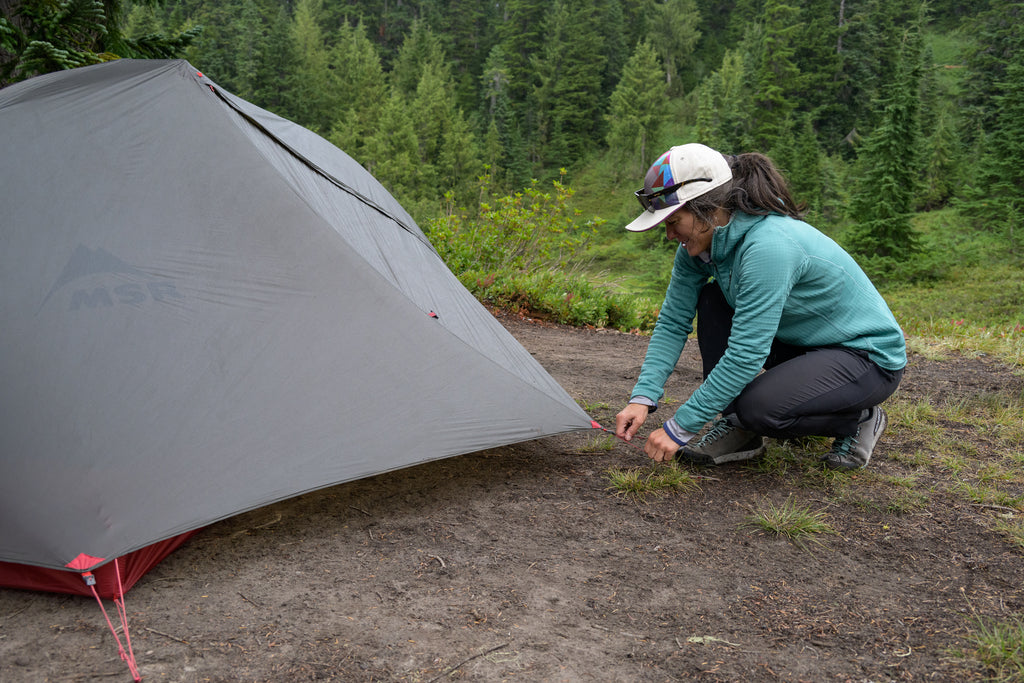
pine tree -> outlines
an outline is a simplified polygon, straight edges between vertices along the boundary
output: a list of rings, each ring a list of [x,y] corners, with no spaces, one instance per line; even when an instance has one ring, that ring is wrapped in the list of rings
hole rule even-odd
[[[399,48],[390,73],[390,82],[406,97],[413,97],[425,72],[429,69],[444,71],[443,78],[447,80],[451,75],[441,39],[422,21],[414,21],[410,30]]]
[[[622,75],[622,71],[631,54],[630,46],[635,43],[627,42],[625,32],[623,31],[624,13],[621,0],[601,0],[591,4],[600,37],[603,55],[605,58],[601,90],[603,98],[610,97]]]
[[[835,137],[847,141],[855,140],[861,132],[876,128],[878,109],[873,105],[894,72],[903,40],[901,33],[905,27],[913,23],[921,7],[921,0],[845,0],[837,47],[840,57],[840,70],[837,76],[838,95],[837,106],[830,109],[832,118],[826,128],[830,130],[829,148],[835,148]],[[847,146],[845,150],[849,153],[854,148]]]
[[[836,146],[847,131],[840,132],[839,128],[829,125],[836,117],[843,115],[843,108],[839,105],[841,62],[837,47],[839,36],[838,18],[841,2],[822,2],[818,0],[793,0],[800,8],[801,21],[795,35],[793,60],[799,72],[795,90],[789,94],[795,103],[797,112],[801,114],[811,114],[815,131],[832,147]]]
[[[268,58],[269,49],[267,43],[269,34],[267,17],[270,13],[264,0],[226,0],[220,3],[205,3],[197,6],[196,13],[187,21],[200,23],[204,28],[203,32],[186,53],[186,57],[193,65],[214,77],[219,85],[243,98],[255,101],[255,94],[262,82],[262,66]]]
[[[363,154],[368,169],[378,174],[384,184],[402,195],[399,201],[410,202],[410,212],[424,214],[437,204],[446,191],[453,190],[456,201],[466,202],[481,166],[476,136],[457,104],[450,72],[437,43],[424,27],[409,35],[410,44],[399,47],[400,61],[405,60],[402,77],[415,70],[419,72],[419,80],[411,96],[405,93],[401,78],[394,79],[387,101],[372,134],[367,136]],[[412,57],[415,53],[424,55],[423,62],[415,63]]]
[[[543,49],[544,42],[545,18],[554,10],[550,3],[539,0],[508,0],[502,22],[498,28],[498,38],[504,52],[509,78],[508,84],[510,99],[516,108],[522,107],[532,92],[535,82],[534,59]]]
[[[125,5],[119,0],[66,0],[62,2],[51,2],[47,0],[15,0],[0,5],[0,87],[39,74],[97,63],[120,57],[149,58],[168,58],[177,56],[198,35],[198,29],[192,29],[172,37],[149,33],[137,40],[127,39],[122,30],[127,18]]]
[[[771,148],[765,149],[761,150],[768,155],[792,185],[792,177],[797,160],[795,127],[796,125],[795,116],[790,114],[777,127],[775,141]]]
[[[727,153],[739,153],[747,149],[750,120],[750,100],[744,56],[739,49],[726,52],[721,67],[707,78],[701,85],[698,98],[697,138],[709,146]]]
[[[442,38],[452,71],[458,104],[464,111],[473,111],[477,107],[480,79],[484,71],[486,58],[497,41],[497,29],[501,5],[497,3],[482,3],[477,0],[447,0],[437,16],[430,16],[428,22],[434,32]]]
[[[594,14],[588,6],[576,0],[555,0],[545,25],[546,40],[542,52],[532,61],[539,83],[531,100],[536,103],[538,144],[544,153],[545,166],[556,168],[570,165],[591,150],[593,144],[604,137],[603,112],[605,103],[601,89],[606,60],[602,55],[600,34]]]
[[[285,113],[299,123],[317,132],[329,131],[340,108],[335,72],[329,68],[330,56],[325,33],[320,23],[322,16],[322,0],[297,0],[291,28],[291,34],[296,56],[295,71],[289,80],[290,90],[290,110]]]
[[[472,199],[477,187],[476,180],[482,168],[482,163],[476,137],[469,122],[457,107],[453,92],[452,104],[456,109],[442,131],[441,147],[437,156],[438,181],[439,181],[437,198],[449,191],[458,202],[467,203]]]
[[[337,76],[337,98],[341,109],[332,126],[330,140],[362,164],[368,161],[365,148],[367,138],[377,129],[388,93],[380,58],[375,45],[369,40],[361,20],[356,27],[344,22],[336,33],[336,40],[330,54],[330,67]]]
[[[647,40],[641,40],[624,68],[622,77],[610,99],[608,145],[614,156],[625,160],[618,172],[630,177],[636,177],[646,169],[650,161],[650,145],[666,115],[664,88],[655,86],[651,79],[652,74],[661,73],[662,66],[654,47]]]
[[[294,73],[296,57],[290,37],[290,18],[284,7],[268,3],[263,10],[265,37],[257,64],[257,74],[254,80],[253,103],[274,112],[283,113],[291,109],[289,83],[290,76]]]
[[[893,78],[883,89],[878,104],[878,126],[867,138],[859,157],[859,179],[851,204],[851,219],[856,222],[848,241],[851,251],[863,257],[895,261],[905,260],[919,249],[918,239],[910,223],[921,173],[919,114],[922,45],[918,24],[914,24],[903,36]]]
[[[812,216],[819,216],[822,204],[822,152],[812,122],[811,114],[804,114],[797,119],[793,117],[788,118],[780,129],[780,134],[777,144],[771,151],[770,156],[783,171],[796,201],[805,206],[805,210]]]
[[[922,191],[918,204],[927,211],[942,207],[948,202],[962,182],[960,167],[961,162],[960,141],[957,134],[958,122],[951,103],[948,102],[936,112],[925,147],[927,154]]]
[[[652,42],[659,52],[664,70],[665,83],[669,94],[678,95],[683,94],[684,83],[679,76],[680,69],[693,53],[701,36],[699,28],[701,17],[695,0],[664,0],[653,8],[650,34]]]
[[[760,60],[755,76],[756,88],[753,105],[753,123],[751,133],[751,144],[754,149],[768,150],[775,146],[787,118],[791,116],[796,106],[796,97],[800,88],[800,72],[794,61],[795,51],[795,39],[800,20],[800,10],[782,0],[767,0],[763,15],[764,31]]]
[[[492,178],[496,186],[506,185],[506,190],[526,186],[530,178],[530,164],[518,121],[515,115],[510,93],[510,76],[503,46],[499,44],[493,47],[488,57],[481,80],[483,106],[482,111],[484,120],[488,122],[487,162],[491,167]]]
[[[453,119],[460,117],[455,104],[452,84],[448,72],[441,65],[429,64],[423,71],[414,96],[410,102],[408,114],[412,122],[418,138],[419,157],[426,167],[426,171],[432,178],[439,173],[433,168],[437,165],[442,147],[445,142],[445,131],[451,127]],[[439,190],[439,186],[434,184],[431,190],[435,191]]]
[[[961,212],[967,214],[975,224],[1002,227],[1007,230],[1011,243],[1018,247],[1022,239],[1019,223],[1024,211],[1024,166],[1020,163],[1024,156],[1024,54],[1016,52],[1006,66],[1004,80],[994,84],[993,104],[998,112],[991,126],[993,131],[986,136],[977,181],[965,192],[966,200],[960,204]]]
[[[398,89],[392,87],[383,107],[377,129],[365,140],[365,156],[364,167],[372,174],[412,213],[414,218],[418,219],[426,214],[421,212],[424,203],[419,200],[425,194],[422,188],[429,184],[433,187],[432,178],[424,178],[424,169],[419,152],[419,142],[413,121],[408,115],[409,105]]]
[[[1018,0],[991,0],[988,10],[980,14],[968,25],[975,47],[967,56],[966,64],[968,76],[964,81],[964,92],[961,104],[965,126],[962,133],[966,142],[974,142],[977,130],[991,131],[1000,112],[995,102],[1002,89],[1000,84],[1006,82],[1009,65],[1024,48],[1024,4]]]

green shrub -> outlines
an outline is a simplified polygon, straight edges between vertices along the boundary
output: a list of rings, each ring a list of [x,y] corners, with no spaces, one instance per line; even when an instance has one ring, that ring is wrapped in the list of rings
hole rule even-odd
[[[499,308],[574,326],[608,327],[625,331],[650,331],[659,310],[649,298],[613,292],[609,286],[596,285],[578,272],[577,265],[602,221],[581,221],[579,211],[571,208],[569,202],[573,192],[559,180],[552,183],[552,192],[542,192],[536,182],[522,191],[498,197],[490,197],[490,176],[481,176],[481,201],[475,211],[450,207],[444,215],[429,222],[426,232],[445,263],[477,298]]]
[[[452,205],[452,193],[446,193],[447,209],[443,215],[428,222],[426,232],[432,243],[450,269],[458,275],[471,269],[486,270],[501,270],[505,269],[531,271],[541,268],[562,267],[577,261],[602,220],[581,221],[578,210],[572,209],[568,203],[574,192],[560,180],[552,181],[552,192],[543,192],[536,181],[522,191],[496,197],[491,195],[491,176],[486,174],[480,178],[480,203],[473,211]]]
[[[658,307],[651,299],[613,292],[607,288],[593,284],[583,276],[563,273],[551,270],[535,273],[528,273],[507,269],[493,271],[471,270],[460,274],[460,280],[476,298],[498,308],[568,325],[604,327],[627,331],[651,331],[657,317]]]

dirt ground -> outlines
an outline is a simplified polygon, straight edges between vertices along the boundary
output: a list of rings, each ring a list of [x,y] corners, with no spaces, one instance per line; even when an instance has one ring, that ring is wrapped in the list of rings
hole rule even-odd
[[[995,511],[935,489],[924,509],[902,514],[840,500],[826,485],[808,486],[798,474],[766,474],[747,464],[702,471],[700,491],[631,501],[609,491],[608,468],[647,465],[643,452],[618,441],[610,450],[594,449],[594,434],[576,433],[465,455],[330,488],[211,525],[144,577],[127,596],[132,640],[144,681],[291,681],[698,681],[979,681],[987,672],[951,654],[965,647],[973,613],[1002,621],[1024,612],[1024,554],[990,529]],[[0,682],[131,680],[94,599],[0,589]],[[503,323],[598,421],[611,426],[637,375],[648,338],[606,331],[579,330],[503,316]],[[899,393],[940,402],[992,390],[1024,391],[1024,379],[983,358],[934,363],[915,356]],[[839,533],[818,546],[802,547],[743,525],[754,506],[769,500],[780,505],[789,498],[823,512]],[[893,452],[919,447],[903,438],[897,423],[883,437],[868,473],[843,476],[863,477],[902,472]],[[691,344],[668,388],[669,397],[685,398],[699,381],[699,363]],[[948,425],[986,457],[992,445],[965,425]]]

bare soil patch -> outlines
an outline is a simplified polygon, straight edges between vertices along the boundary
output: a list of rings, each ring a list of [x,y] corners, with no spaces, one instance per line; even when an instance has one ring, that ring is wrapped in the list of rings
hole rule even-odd
[[[144,681],[565,681],[983,681],[986,672],[950,655],[965,646],[972,614],[1003,620],[1024,612],[1024,554],[991,529],[994,510],[936,490],[922,509],[895,515],[880,505],[854,504],[823,485],[810,485],[798,474],[765,474],[748,464],[703,471],[700,492],[629,501],[609,491],[608,468],[647,465],[643,452],[618,441],[610,450],[595,449],[593,434],[569,434],[439,461],[319,491],[210,526],[144,577],[127,596],[132,639]],[[131,681],[94,599],[0,589],[0,681]],[[648,338],[608,331],[575,329],[502,316],[502,322],[597,420],[609,427],[637,377]],[[971,358],[939,363],[914,356],[900,393],[939,402],[989,390],[1024,390],[1024,380],[996,363]],[[787,498],[825,512],[839,534],[806,549],[743,525],[753,506],[768,500],[780,506]],[[891,489],[877,476],[904,471],[892,454],[914,448],[896,425],[882,439],[869,471],[846,476],[875,478],[859,493],[883,502]],[[669,398],[684,399],[699,382],[699,361],[691,343],[668,387]],[[968,425],[943,425],[974,445],[979,459],[991,456],[992,443]]]

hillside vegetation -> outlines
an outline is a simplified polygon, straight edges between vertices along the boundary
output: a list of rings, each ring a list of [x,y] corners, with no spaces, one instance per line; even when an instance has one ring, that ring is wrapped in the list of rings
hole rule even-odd
[[[321,133],[373,172],[416,217],[451,267],[477,296],[491,304],[571,324],[649,331],[668,277],[672,251],[659,234],[624,235],[620,227],[638,211],[632,195],[652,159],[671,145],[698,140],[726,152],[759,151],[770,154],[786,172],[812,223],[847,247],[876,281],[918,347],[971,349],[1021,363],[1024,179],[1024,60],[1022,3],[897,0],[596,0],[415,1],[355,0],[166,0],[161,3],[82,0],[57,5],[41,0],[14,0],[0,13],[0,86],[40,73],[122,57],[184,57],[226,89]]]

